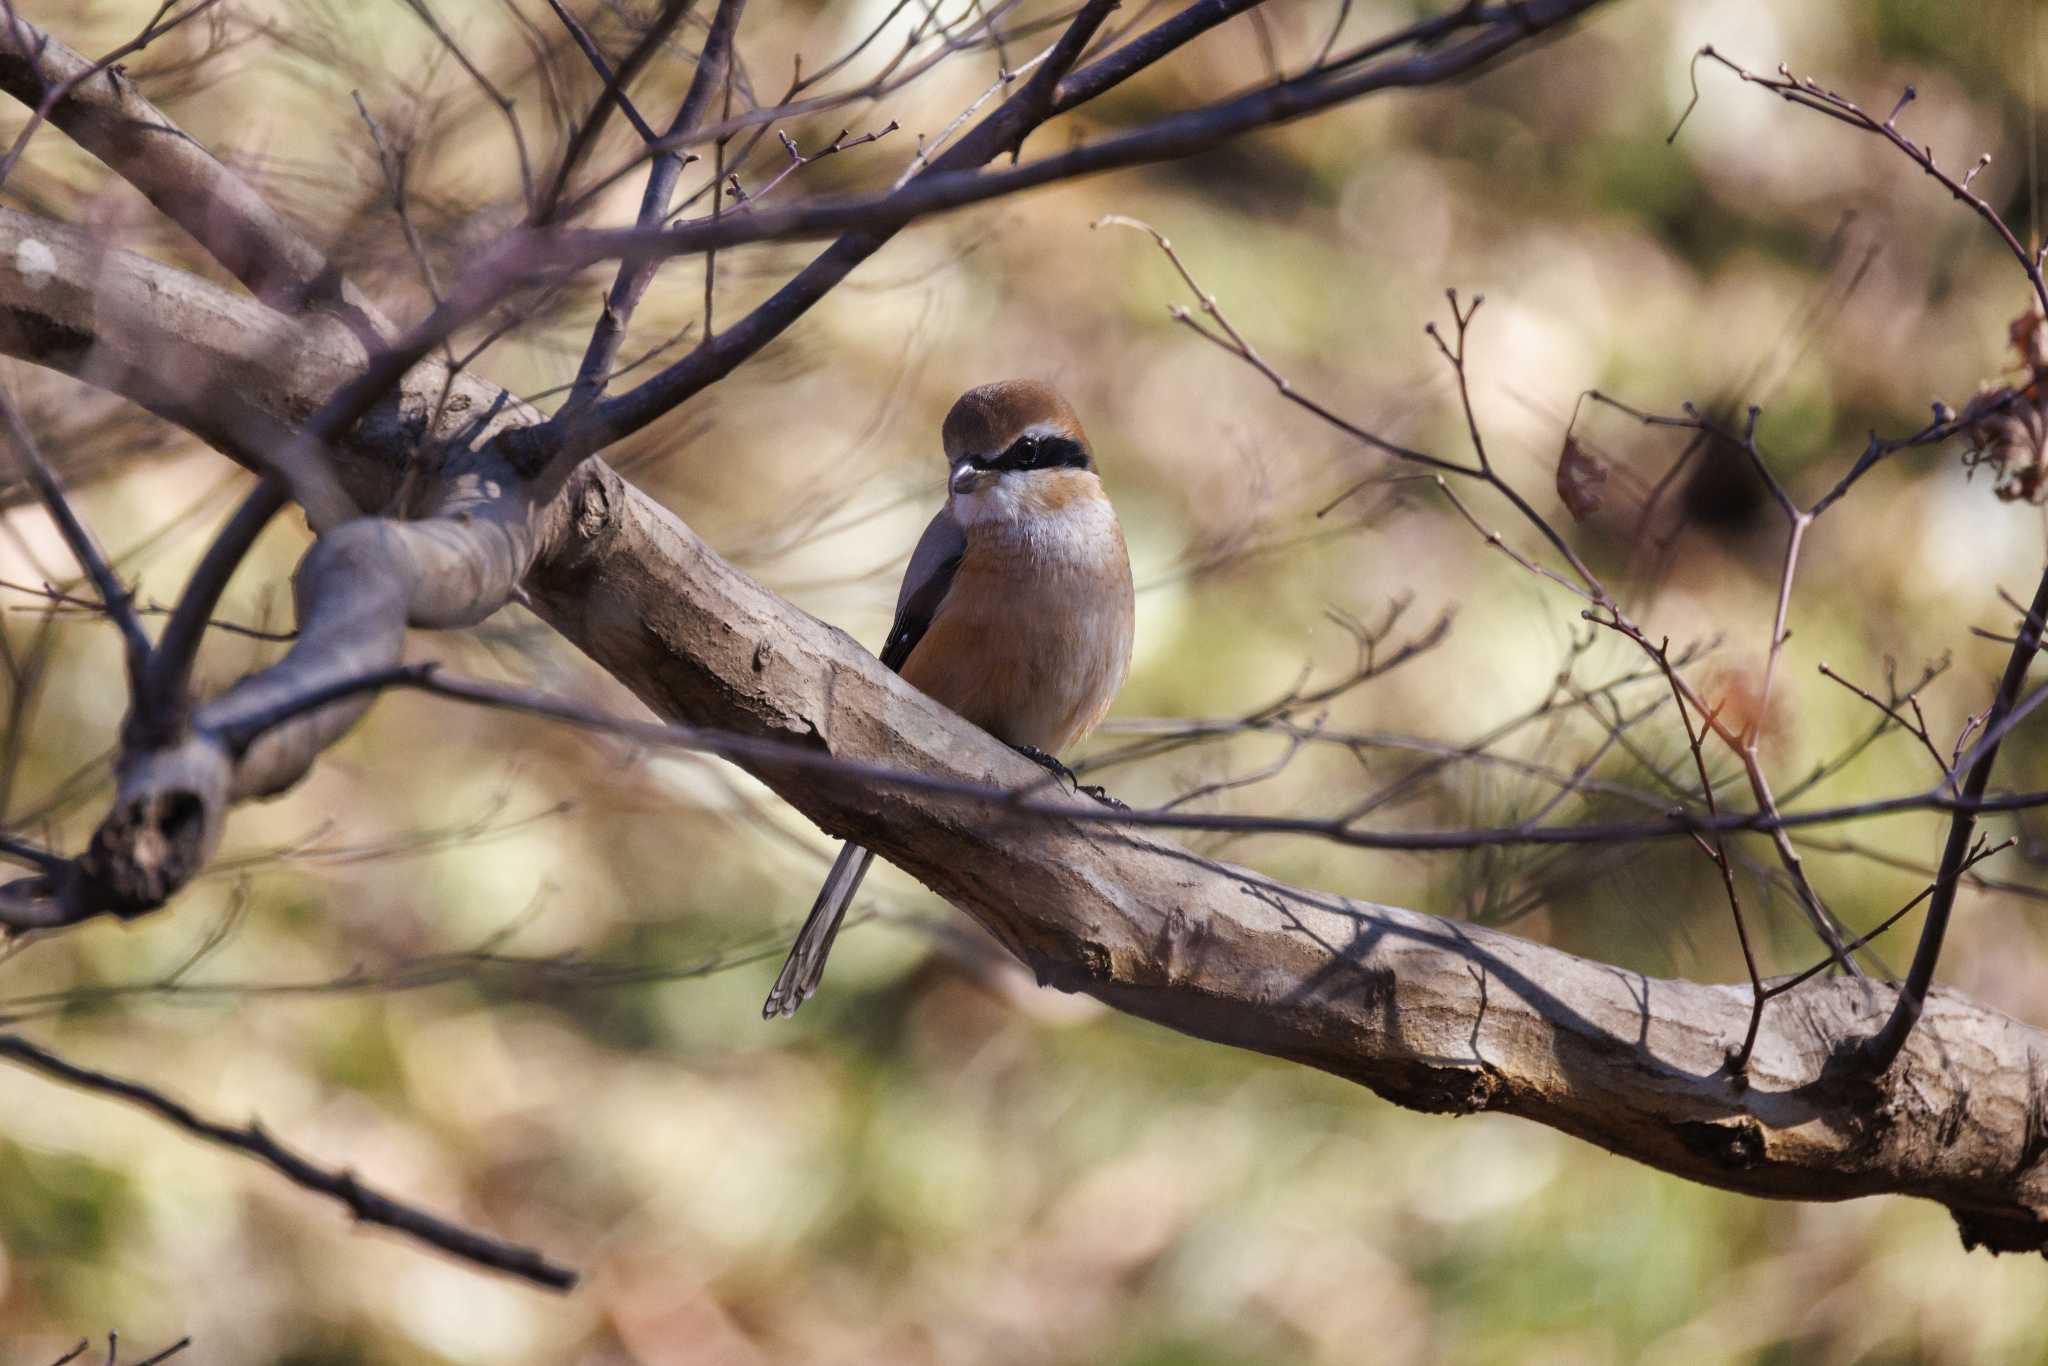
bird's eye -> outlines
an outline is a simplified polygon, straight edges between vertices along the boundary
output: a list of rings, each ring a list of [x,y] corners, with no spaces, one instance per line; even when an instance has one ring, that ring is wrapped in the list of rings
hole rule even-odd
[[[997,470],[1025,472],[1069,467],[1086,469],[1090,467],[1085,449],[1073,439],[1053,434],[1033,433],[1017,437],[999,455],[975,458],[976,467]]]

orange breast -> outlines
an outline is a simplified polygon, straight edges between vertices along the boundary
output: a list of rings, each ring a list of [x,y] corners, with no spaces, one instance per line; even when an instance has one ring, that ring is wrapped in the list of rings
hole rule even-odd
[[[1091,537],[1084,553],[1066,538],[1046,539],[996,532],[972,534],[957,574],[929,629],[905,662],[902,675],[921,690],[1006,742],[1056,753],[1085,735],[1104,716],[1127,672],[1133,633],[1133,592],[1121,534],[1111,522],[1108,536]]]

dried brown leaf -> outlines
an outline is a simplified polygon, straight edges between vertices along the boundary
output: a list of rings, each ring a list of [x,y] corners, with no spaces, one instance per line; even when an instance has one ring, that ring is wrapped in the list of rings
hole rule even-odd
[[[1558,495],[1576,522],[1582,522],[1600,510],[1604,500],[1610,471],[1605,463],[1585,449],[1574,436],[1567,434],[1557,467],[1556,484]]]

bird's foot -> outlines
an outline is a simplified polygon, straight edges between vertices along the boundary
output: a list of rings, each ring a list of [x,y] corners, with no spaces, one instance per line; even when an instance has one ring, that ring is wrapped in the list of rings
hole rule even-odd
[[[1069,783],[1077,792],[1079,788],[1078,777],[1070,768],[1053,755],[1035,746],[1029,745],[1016,745],[1011,747],[1025,757],[1030,759],[1064,782]]]
[[[1111,795],[1100,785],[1082,785],[1074,771],[1054,756],[1033,745],[1012,746],[1017,752],[1039,764],[1071,787],[1076,794],[1089,796],[1099,803],[1117,810],[1129,810],[1128,805]]]

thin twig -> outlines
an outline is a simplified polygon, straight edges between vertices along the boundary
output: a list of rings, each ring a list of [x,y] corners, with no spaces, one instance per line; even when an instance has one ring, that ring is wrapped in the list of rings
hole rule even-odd
[[[70,77],[48,86],[5,156],[0,158],[0,186],[4,184],[24,153],[29,142],[54,110],[78,86],[95,75],[115,67],[165,34],[212,9],[221,0],[201,0],[190,9],[166,20],[166,16],[181,0],[163,0],[151,18],[134,38],[110,51]],[[14,20],[13,0],[7,0],[6,6],[10,23]]]
[[[35,488],[44,506],[75,559],[91,579],[105,609],[122,636],[130,691],[139,698],[152,653],[152,645],[133,607],[131,596],[111,567],[101,547],[73,510],[56,474],[45,461],[10,395],[0,388],[0,422],[4,424],[17,463],[27,481]]]
[[[499,1270],[551,1289],[568,1290],[576,1284],[577,1273],[549,1260],[544,1254],[455,1225],[365,1186],[351,1171],[325,1169],[274,1140],[260,1125],[234,1126],[207,1119],[152,1086],[77,1065],[19,1036],[0,1033],[0,1055],[81,1089],[125,1099],[192,1135],[249,1155],[272,1167],[298,1186],[342,1202],[359,1221],[393,1229],[479,1266]]]
[[[620,83],[612,68],[586,29],[561,0],[548,0],[548,4],[587,59],[607,90],[614,93],[621,112],[645,142],[653,143],[660,137],[647,122]]]
[[[568,410],[580,411],[600,399],[611,376],[633,314],[659,267],[659,261],[623,260],[619,267],[572,384]],[[702,122],[712,93],[731,65],[732,49],[742,8],[742,0],[721,0],[690,84],[670,126],[670,137],[686,137]],[[671,151],[658,154],[652,160],[637,219],[642,227],[657,226],[664,220],[683,168],[696,158],[693,154]]]
[[[351,91],[352,97],[369,134],[404,237],[432,301],[437,305],[443,301],[443,294],[437,274],[410,212],[406,190],[406,162],[404,156],[388,143],[381,126],[372,114],[358,92]]]
[[[692,7],[693,0],[664,0],[661,10],[613,74],[607,77],[594,105],[575,130],[545,191],[534,204],[529,218],[535,226],[555,221],[570,177],[597,140],[612,110],[620,104],[624,91],[641,69],[656,55]]]
[[[1585,619],[1624,635],[1654,661],[1660,653],[1647,634],[1630,619],[1611,592],[1558,531],[1497,470],[1489,457],[1470,393],[1467,352],[1470,327],[1484,296],[1462,306],[1456,291],[1446,291],[1455,327],[1454,339],[1448,341],[1432,322],[1424,330],[1452,370],[1476,464],[1466,465],[1393,444],[1335,416],[1319,404],[1297,397],[1291,385],[1237,330],[1162,233],[1140,221],[1117,215],[1097,221],[1138,229],[1151,235],[1218,330],[1204,328],[1184,309],[1170,305],[1169,314],[1207,340],[1245,361],[1277,386],[1281,393],[1382,453],[1438,471],[1435,481],[1450,503],[1488,545],[1500,549],[1524,569],[1574,593],[1590,603]],[[1450,487],[1447,474],[1472,479],[1497,491],[1552,547],[1571,570],[1571,578],[1541,564],[1509,545],[1498,532],[1486,526]],[[1752,723],[1741,736],[1728,729],[1694,687],[1674,671],[1669,675],[1685,700],[1713,732],[1740,755],[1759,810],[1775,824],[1776,804],[1758,752],[1759,727]],[[1855,972],[1833,918],[1806,877],[1796,847],[1774,827],[1773,844],[1816,934],[1839,956],[1846,971]],[[1806,517],[1765,471],[1793,525],[1772,639],[1773,660],[1786,638],[1784,616]],[[1670,423],[1636,414],[1655,425],[1692,425],[1698,417]],[[1753,413],[1748,450],[1762,464],[1755,450]]]
[[[1900,697],[1893,684],[1891,701],[1881,700],[1868,690],[1839,674],[1822,661],[1817,666],[1820,674],[1850,691],[1870,704],[1916,739],[1927,751],[1945,777],[1951,777],[1950,764],[1935,746],[1926,728],[1924,717],[1920,716],[1917,698],[1912,692]],[[1902,705],[1911,705],[1916,716],[1910,720],[1897,709]]]
[[[430,31],[498,110],[507,127],[516,152],[522,191],[522,203],[530,207],[537,205],[530,154],[515,108],[515,101],[501,91],[475,63],[440,23],[425,0],[403,0],[407,6]]]
[[[106,617],[106,608],[95,599],[87,599],[55,588],[47,584],[38,587],[0,579],[0,589],[22,593],[42,599],[52,605],[44,608],[25,605],[8,609],[17,612],[38,614],[59,620],[101,619]],[[293,641],[298,633],[294,631],[273,631],[222,618],[213,618],[206,623],[211,628],[253,640],[276,643]],[[137,603],[134,610],[141,616],[168,616],[174,609],[153,601],[147,604]]]
[[[1968,187],[1988,158],[1988,153],[1960,181],[1939,167],[1930,146],[1915,143],[1896,128],[1896,119],[1916,93],[1909,86],[1889,117],[1881,123],[1854,102],[1808,78],[1798,78],[1781,63],[1776,78],[1760,76],[1725,57],[1710,45],[1700,49],[1694,60],[1711,60],[1748,82],[1792,103],[1881,138],[1890,143],[1986,222],[2020,264],[2044,313],[2048,313],[2048,279],[2044,279],[2041,258],[2024,246],[1994,207]]]
[[[1701,846],[1719,871],[1753,994],[1753,1008],[1745,1037],[1739,1048],[1729,1055],[1728,1070],[1733,1077],[1744,1077],[1756,1041],[1766,998],[1746,923],[1724,835],[1716,831],[1710,845],[1702,838]],[[1711,815],[1719,816],[1713,781],[1708,772],[1702,746],[1709,727],[1703,724],[1695,730],[1684,693],[1668,663],[1668,641],[1660,643],[1656,658],[1665,663],[1665,675],[1685,730],[1688,746],[1698,774],[1702,796]]]

